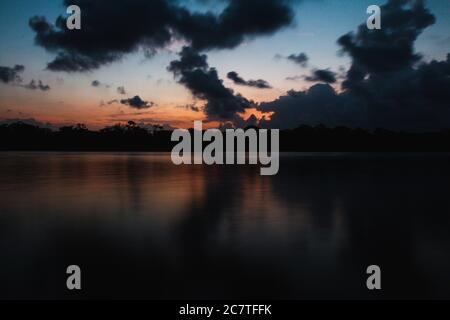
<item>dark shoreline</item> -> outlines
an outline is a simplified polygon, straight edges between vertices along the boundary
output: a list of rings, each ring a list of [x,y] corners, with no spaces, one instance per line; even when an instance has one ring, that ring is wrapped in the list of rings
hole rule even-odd
[[[157,129],[152,131],[142,128],[131,122],[126,125],[118,125],[95,131],[88,130],[84,125],[63,127],[56,131],[19,122],[0,126],[0,151],[67,151],[90,152],[114,152],[121,151],[125,152],[140,151],[165,152],[171,151],[177,143],[171,141],[171,131]],[[397,132],[380,129],[372,131],[342,127],[334,128],[302,126],[296,129],[280,131],[280,152],[424,152],[450,152],[450,129],[438,132],[414,133]]]

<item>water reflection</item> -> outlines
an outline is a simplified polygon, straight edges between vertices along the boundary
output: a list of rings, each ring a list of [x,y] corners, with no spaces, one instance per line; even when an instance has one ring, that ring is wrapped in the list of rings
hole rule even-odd
[[[449,155],[284,154],[278,176],[259,176],[259,166],[173,166],[168,154],[123,154],[5,153],[0,155],[0,255],[0,298],[130,298],[153,299],[176,298],[428,298],[450,298],[450,252],[448,183],[450,176]],[[65,288],[65,267],[71,264],[79,264],[83,271],[83,291],[78,293],[67,292]],[[371,264],[381,265],[383,292],[368,292],[365,286],[365,268]]]

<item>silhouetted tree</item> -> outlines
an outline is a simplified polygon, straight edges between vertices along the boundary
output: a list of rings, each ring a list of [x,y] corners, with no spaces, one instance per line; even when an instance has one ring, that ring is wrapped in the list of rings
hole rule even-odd
[[[71,126],[65,126],[56,131],[21,122],[0,125],[0,150],[51,150],[74,151],[170,151],[175,143],[171,141],[171,133],[158,124],[148,128],[142,127],[132,120],[125,124],[117,124],[103,128],[98,131],[91,131],[82,123]],[[382,129],[378,129],[372,132],[358,128],[354,129],[345,127],[328,128],[322,125],[314,127],[303,125],[291,130],[281,130],[280,135],[280,151],[360,151],[435,151],[446,152],[450,151],[450,130],[440,132],[416,133],[395,132]],[[250,125],[245,129],[258,128]]]

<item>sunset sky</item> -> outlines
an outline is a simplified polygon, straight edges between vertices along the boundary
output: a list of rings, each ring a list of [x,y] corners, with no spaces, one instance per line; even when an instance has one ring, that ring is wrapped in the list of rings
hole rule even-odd
[[[57,17],[65,14],[65,6],[62,0],[1,0],[0,5],[0,66],[10,68],[20,64],[25,69],[17,73],[22,81],[0,81],[0,121],[11,119],[33,119],[41,123],[50,123],[55,126],[77,123],[84,123],[93,129],[130,120],[147,124],[164,124],[174,127],[191,127],[194,120],[209,119],[212,126],[217,126],[221,120],[201,111],[206,102],[200,97],[203,93],[194,98],[193,91],[168,68],[177,59],[184,46],[189,46],[191,40],[186,36],[173,37],[162,45],[146,47],[142,41],[126,52],[120,52],[120,56],[89,70],[78,72],[63,70],[50,70],[46,65],[54,60],[58,52],[68,48],[63,46],[49,50],[50,45],[40,45],[35,42],[36,31],[30,27],[29,20],[35,16],[44,16],[49,23],[54,23]],[[245,107],[245,112],[236,112],[245,119],[254,113],[259,119],[264,112],[269,120],[270,108],[258,108],[260,103],[270,103],[285,95],[291,90],[301,92],[320,82],[310,78],[314,70],[330,70],[337,79],[328,83],[338,92],[342,92],[341,84],[352,64],[352,58],[347,54],[338,52],[343,48],[336,42],[340,37],[352,31],[357,32],[358,25],[365,24],[367,7],[372,4],[383,5],[386,1],[370,0],[344,1],[340,0],[294,1],[280,1],[294,13],[293,19],[266,32],[243,34],[243,40],[234,45],[216,45],[199,49],[198,53],[207,55],[208,67],[217,69],[218,75],[225,87],[253,102],[252,106]],[[428,63],[433,60],[445,61],[450,50],[450,0],[428,0],[425,7],[435,16],[435,22],[423,29],[414,44],[415,51],[422,55],[421,62]],[[201,15],[211,10],[213,16],[219,16],[231,2],[224,0],[178,0],[176,5]],[[233,71],[245,80],[265,80],[271,88],[239,84],[231,80],[226,74]],[[124,20],[108,20],[112,24],[111,31],[116,32],[117,25],[122,24],[128,34],[132,35],[135,26],[129,24]],[[92,17],[84,20],[83,4],[91,1],[71,1],[80,4],[82,12],[82,30],[72,32],[87,32]],[[132,107],[124,101],[137,96],[148,103],[141,108]],[[305,53],[309,59],[304,66],[287,57]],[[121,1],[125,16],[128,2],[138,3],[139,0]],[[117,1],[98,1],[114,7]],[[105,8],[105,15],[114,10]],[[121,14],[116,13],[110,17],[118,18]],[[124,92],[119,93],[118,87],[123,87]],[[152,56],[146,54],[146,50],[152,51]],[[114,38],[114,34],[109,34],[105,37]],[[261,4],[272,2],[265,0]]]

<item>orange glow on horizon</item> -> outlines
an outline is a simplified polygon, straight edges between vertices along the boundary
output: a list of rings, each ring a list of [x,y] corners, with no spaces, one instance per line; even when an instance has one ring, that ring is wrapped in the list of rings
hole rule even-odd
[[[44,101],[28,100],[21,103],[19,108],[9,107],[15,104],[13,99],[5,99],[0,108],[0,120],[22,119],[25,120],[32,119],[43,124],[50,124],[56,128],[80,123],[85,124],[90,130],[97,130],[109,126],[117,124],[124,124],[131,121],[144,125],[162,125],[168,127],[189,129],[193,127],[194,121],[203,121],[203,127],[207,129],[220,127],[221,123],[218,121],[208,121],[206,115],[202,112],[196,112],[188,108],[173,104],[158,104],[148,109],[135,109],[119,104],[109,104],[96,102],[86,101],[82,103],[73,104],[51,99]],[[272,113],[265,113],[260,111],[255,108],[250,108],[238,114],[245,122],[253,115],[259,120],[264,118],[270,120]]]

